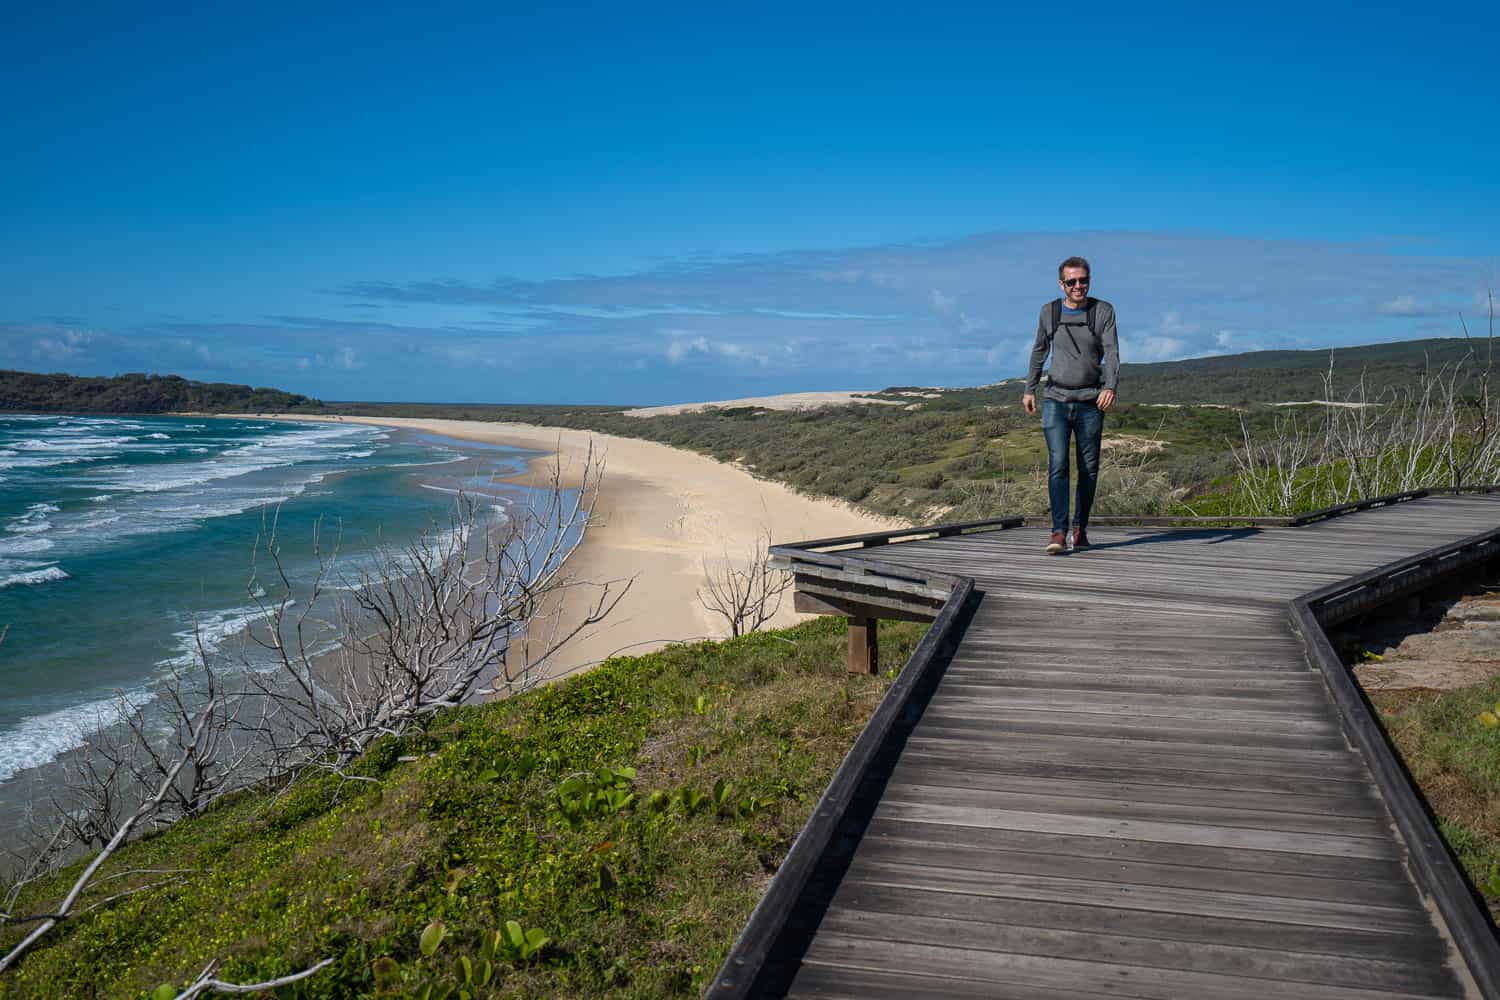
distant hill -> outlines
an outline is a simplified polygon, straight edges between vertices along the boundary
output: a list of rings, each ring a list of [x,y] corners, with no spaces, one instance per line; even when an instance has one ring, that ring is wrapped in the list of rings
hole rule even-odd
[[[1265,351],[1147,364],[1126,362],[1121,369],[1121,401],[1130,403],[1233,404],[1296,402],[1325,398],[1324,377],[1333,361],[1335,400],[1342,400],[1364,375],[1370,397],[1418,384],[1426,373],[1462,363],[1465,374],[1472,376],[1483,368],[1491,347],[1486,337],[1433,339],[1314,350]],[[1016,402],[1021,394],[1022,380],[1014,379],[975,388],[948,389],[896,386],[869,395],[907,402],[914,391],[937,395],[924,404],[926,410],[948,410]]]
[[[1189,403],[1238,403],[1299,401],[1324,398],[1324,375],[1333,363],[1334,398],[1342,398],[1364,376],[1372,394],[1414,385],[1428,372],[1462,363],[1472,373],[1483,367],[1491,347],[1486,339],[1443,338],[1317,350],[1267,351],[1149,364],[1122,364],[1121,376],[1122,393],[1133,402]]]
[[[0,411],[23,412],[114,413],[150,414],[173,411],[246,412],[323,409],[319,400],[274,389],[231,384],[190,381],[174,375],[127,374],[115,377],[80,377],[63,374],[45,374],[0,370]]]

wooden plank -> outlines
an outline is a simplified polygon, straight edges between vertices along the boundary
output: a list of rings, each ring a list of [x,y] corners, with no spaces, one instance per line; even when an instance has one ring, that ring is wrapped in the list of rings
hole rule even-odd
[[[1283,792],[1302,795],[1338,794],[1353,795],[1372,786],[1368,776],[1359,774],[1331,778],[1318,770],[1296,774],[1242,768],[1238,770],[1205,770],[1174,760],[1155,759],[1147,763],[1089,759],[1079,761],[1059,760],[1053,754],[1047,759],[1038,759],[1035,753],[1022,758],[1012,754],[985,755],[971,764],[989,775],[1008,775],[1064,781],[1076,779],[1150,785],[1173,784],[1187,787],[1250,791]],[[940,764],[955,757],[950,751],[934,752],[908,746],[903,756],[905,760],[922,760]]]
[[[1314,855],[1196,845],[1164,844],[1138,840],[925,824],[878,818],[866,832],[863,843],[920,844],[928,843],[986,851],[1050,854],[1065,863],[1072,858],[1098,858],[1150,864],[1169,864],[1218,870],[1271,873],[1341,881],[1394,881],[1406,879],[1402,857],[1376,860],[1332,855]]]
[[[924,746],[945,745],[955,748],[966,747],[992,752],[1014,749],[1089,753],[1103,761],[1112,760],[1116,752],[1169,754],[1195,766],[1221,760],[1296,767],[1329,768],[1331,773],[1362,770],[1362,761],[1349,749],[1323,750],[1261,746],[1222,745],[1206,741],[1187,744],[1163,740],[1121,739],[1104,736],[1074,736],[1066,734],[1035,734],[992,730],[981,737],[961,731],[946,731],[935,725],[921,727],[910,741]]]
[[[1046,985],[1007,983],[1002,985],[991,982],[913,975],[888,969],[874,970],[815,965],[802,966],[787,996],[801,1000],[878,1000],[885,997],[894,1000],[1113,1000],[1118,994],[1069,991],[1061,993],[1058,988]]]
[[[1269,718],[1284,717],[1314,719],[1329,719],[1327,706],[1305,699],[1294,704],[1278,705],[1261,700],[1228,696],[1209,696],[1132,693],[1128,694],[1092,692],[1075,689],[1054,691],[1035,691],[1024,689],[1003,689],[944,678],[939,690],[945,696],[960,696],[991,704],[1051,706],[1071,708],[1093,706],[1112,710],[1121,716],[1135,713],[1205,718],[1223,717],[1214,713],[1234,713],[1246,719],[1259,715]]]
[[[1091,799],[1265,811],[1365,817],[1388,822],[1389,816],[1370,785],[1340,784],[1311,795],[1258,790],[1202,788],[1177,782],[1133,783],[1106,780],[1037,778],[1000,773],[927,758],[903,757],[892,775],[892,781],[908,784],[995,791],[1030,796],[1044,796],[1062,793]]]
[[[910,866],[914,869],[965,870],[985,872],[1002,881],[1012,875],[1045,875],[1129,885],[1167,887],[1332,901],[1368,905],[1420,908],[1422,901],[1406,879],[1387,881],[1321,878],[1262,871],[1247,871],[1156,862],[1139,862],[1108,858],[1086,858],[1038,852],[1000,851],[951,846],[937,841],[924,845],[884,840],[860,845],[860,857],[868,862]]]
[[[1218,1000],[1265,1000],[1272,985],[1265,980],[1208,973],[1163,969],[1095,961],[1079,961],[889,941],[871,941],[845,934],[820,932],[805,960],[806,964],[870,970],[896,968],[931,971],[952,978],[1046,987],[1076,992],[1104,992],[1119,997],[1212,997]],[[1299,984],[1295,991],[1276,994],[1318,1000],[1432,1000],[1434,994],[1368,990],[1318,984]]]
[[[874,618],[849,619],[847,631],[848,655],[847,669],[850,674],[863,674],[872,675],[878,672],[878,620]]]
[[[1113,932],[1084,931],[1073,928],[1041,928],[912,914],[894,914],[841,907],[829,912],[819,931],[892,943],[905,942],[936,947],[1148,968],[1200,972],[1264,981],[1263,991],[1298,991],[1310,984],[1366,990],[1413,993],[1425,996],[1461,995],[1459,984],[1451,971],[1441,966],[1397,959],[1315,954],[1294,949],[1270,950],[1222,942],[1178,941],[1156,937],[1131,936],[1128,922]]]
[[[936,610],[894,600],[886,601],[879,604],[852,601],[834,597],[823,597],[799,587],[793,594],[794,610],[800,613],[841,617],[870,617],[904,621],[930,621],[936,616]]]
[[[1184,753],[1196,753],[1200,749],[1228,753],[1272,751],[1294,754],[1303,751],[1348,754],[1349,749],[1340,736],[1330,733],[1286,739],[1260,739],[1255,726],[1226,727],[1217,730],[1193,720],[1144,722],[1138,726],[1131,719],[1096,715],[1070,715],[1055,712],[1040,720],[1034,720],[1042,712],[1033,712],[1034,724],[1011,724],[1000,726],[982,718],[955,718],[944,714],[922,719],[923,738],[971,740],[979,747],[1012,739],[1029,742],[1052,736],[1090,741],[1121,739],[1136,748],[1150,748],[1158,744],[1172,744]]]
[[[1060,782],[1051,793],[982,788],[971,785],[960,787],[892,780],[886,787],[883,801],[989,811],[1023,811],[1085,817],[1094,820],[1115,819],[1135,821],[1191,824],[1195,826],[1322,834],[1368,838],[1384,843],[1390,838],[1389,819],[1383,815],[1331,813],[1283,812],[1260,808],[1227,807],[1206,802],[1178,803],[1122,798],[1117,792],[1107,797],[1074,793],[1070,786]]]
[[[1192,719],[1171,720],[1135,718],[1121,719],[1111,714],[1095,714],[991,710],[987,712],[971,707],[955,710],[941,705],[927,708],[923,722],[946,730],[957,731],[969,730],[980,736],[997,729],[1023,733],[1051,733],[1084,736],[1111,736],[1122,739],[1157,738],[1176,743],[1193,737],[1221,745],[1247,745],[1293,747],[1312,749],[1338,749],[1346,746],[1337,728],[1327,724],[1314,728],[1267,727],[1254,724],[1230,724]]]
[[[1101,715],[1106,717],[1142,720],[1174,720],[1170,725],[1181,725],[1222,723],[1227,728],[1237,728],[1237,724],[1267,727],[1269,731],[1316,729],[1335,725],[1330,713],[1314,704],[1281,710],[1264,706],[1238,705],[1233,708],[1206,708],[1196,705],[1184,705],[1169,699],[1144,704],[1135,699],[1062,697],[1046,698],[1024,691],[990,691],[949,681],[940,685],[940,709],[982,718],[1009,713],[1018,716],[1060,715],[1073,716]]]
[[[1049,667],[1016,667],[998,670],[989,665],[975,666],[973,660],[967,660],[948,669],[948,675],[957,681],[1000,688],[1033,688],[1054,690],[1118,691],[1147,693],[1188,692],[1201,696],[1212,695],[1265,698],[1297,698],[1319,690],[1322,684],[1319,678],[1309,673],[1278,677],[1251,671],[1221,672],[1216,676],[1205,676],[1203,672],[1166,669],[1154,671],[1149,667],[1124,662],[1115,670],[1084,671]]]
[[[985,872],[886,863],[857,857],[849,870],[849,879],[894,889],[954,893],[998,899],[1027,899],[1085,906],[1095,905],[1131,911],[1141,910],[1332,929],[1367,930],[1396,935],[1431,932],[1431,922],[1421,909],[1224,891],[1121,883],[1078,878],[1013,873],[998,879]]]
[[[1393,840],[1329,834],[1300,833],[1187,823],[1094,817],[1067,814],[957,806],[882,798],[877,817],[938,824],[1147,840],[1158,842],[1314,854],[1344,854],[1353,857],[1382,859],[1399,856],[1399,848]]]
[[[935,917],[1028,927],[1073,929],[1078,931],[1187,942],[1234,944],[1245,947],[1354,958],[1391,959],[1443,966],[1450,953],[1449,945],[1434,930],[1416,931],[1314,926],[1258,920],[1247,914],[1226,917],[1113,907],[1094,903],[1074,903],[978,895],[917,887],[890,887],[848,877],[840,886],[829,910],[846,909],[862,912],[917,913]]]

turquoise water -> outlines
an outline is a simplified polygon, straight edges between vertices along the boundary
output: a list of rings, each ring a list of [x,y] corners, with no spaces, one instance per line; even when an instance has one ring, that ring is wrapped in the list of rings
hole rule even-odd
[[[297,591],[316,573],[315,536],[327,552],[335,541],[345,573],[370,560],[375,544],[399,545],[448,522],[457,490],[481,496],[486,516],[501,518],[507,509],[532,499],[524,487],[495,485],[492,478],[522,471],[533,452],[471,444],[363,425],[203,419],[0,415],[0,627],[9,627],[0,650],[0,801],[16,804],[21,784],[45,788],[50,763],[79,744],[83,730],[111,717],[121,696],[133,703],[149,701],[154,684],[172,671],[194,666],[199,641],[212,653],[243,637],[246,626],[262,617],[250,574],[258,540],[274,522],[282,558]]]

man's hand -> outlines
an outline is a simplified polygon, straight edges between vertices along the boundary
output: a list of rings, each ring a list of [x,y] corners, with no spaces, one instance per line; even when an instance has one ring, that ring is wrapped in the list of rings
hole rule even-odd
[[[1023,395],[1023,408],[1026,414],[1035,416],[1037,410],[1037,406],[1035,394],[1028,393]]]
[[[1104,389],[1098,394],[1096,402],[1097,407],[1101,412],[1109,410],[1113,405],[1115,398],[1114,390]]]

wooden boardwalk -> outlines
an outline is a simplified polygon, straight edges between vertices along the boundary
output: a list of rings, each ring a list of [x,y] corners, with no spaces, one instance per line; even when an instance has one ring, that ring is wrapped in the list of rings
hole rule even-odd
[[[1097,528],[1088,552],[1048,557],[1044,530],[1032,527],[889,544],[838,555],[971,578],[978,595],[962,634],[885,768],[876,801],[841,834],[848,856],[803,891],[803,939],[764,992],[800,997],[1020,998],[1459,997],[1491,994],[1434,903],[1419,887],[1393,809],[1287,612],[1293,598],[1459,539],[1500,529],[1500,496],[1424,498],[1304,527],[1269,530]]]

